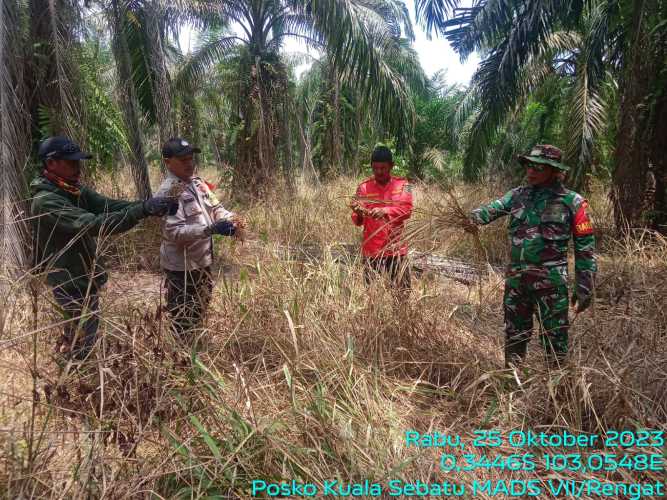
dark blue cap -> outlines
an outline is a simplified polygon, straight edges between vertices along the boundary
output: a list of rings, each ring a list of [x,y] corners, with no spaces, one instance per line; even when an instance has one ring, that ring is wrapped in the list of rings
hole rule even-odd
[[[62,136],[55,136],[53,137],[49,137],[40,144],[38,152],[39,157],[43,160],[54,159],[77,160],[92,159],[92,154],[82,152],[78,144],[77,144],[70,139]]]
[[[195,153],[199,153],[202,151],[198,148],[193,146],[183,139],[181,138],[172,138],[165,142],[162,148],[162,154],[163,158],[181,157]]]

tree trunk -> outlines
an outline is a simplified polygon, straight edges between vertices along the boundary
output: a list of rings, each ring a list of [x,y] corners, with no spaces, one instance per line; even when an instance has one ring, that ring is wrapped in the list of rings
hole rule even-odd
[[[175,136],[175,128],[172,114],[171,99],[171,91],[164,50],[163,35],[159,20],[163,17],[158,2],[154,0],[146,5],[146,29],[150,46],[150,65],[152,72],[152,84],[157,123],[159,128],[160,145]]]
[[[26,87],[31,90],[28,104],[31,118],[32,136],[39,139],[41,135],[66,135],[81,143],[84,137],[83,126],[81,122],[81,105],[80,92],[76,85],[79,80],[76,59],[71,57],[72,50],[76,50],[76,38],[74,33],[79,22],[77,11],[68,0],[29,0],[28,5],[30,25],[31,50],[25,79]]]
[[[333,88],[333,100],[332,104],[334,114],[332,132],[332,157],[331,159],[335,173],[341,173],[341,163],[342,157],[341,148],[342,144],[341,127],[340,85],[340,83],[337,71],[335,65],[331,64],[331,72]]]
[[[294,180],[294,158],[293,151],[292,128],[292,123],[289,111],[291,106],[294,104],[289,97],[282,105],[283,122],[282,120],[283,137],[285,144],[285,158],[283,168],[283,174],[286,180],[290,192],[295,192],[296,188]]]
[[[664,122],[664,114],[667,110],[665,86],[665,41],[661,39],[660,30],[653,30],[652,24],[660,17],[658,1],[635,2],[629,46],[624,59],[626,65],[624,69],[620,110],[620,123],[617,138],[612,197],[615,210],[615,221],[618,229],[623,230],[639,227],[647,227],[667,232],[665,221],[667,214],[665,203],[665,183],[667,168],[665,151],[667,147],[667,127]],[[646,203],[647,181],[651,176],[649,165],[652,165],[656,183],[655,199],[650,203]]]
[[[327,66],[326,73],[325,102],[320,119],[324,122],[323,130],[318,134],[321,134],[321,152],[317,156],[319,169],[323,177],[328,177],[334,173],[341,173],[343,137],[342,133],[341,101],[339,75],[334,63],[330,61]]]
[[[234,168],[234,182],[237,192],[248,194],[253,197],[259,196],[269,186],[272,179],[276,174],[276,146],[279,135],[277,131],[277,109],[274,105],[284,98],[286,79],[285,75],[274,69],[270,72],[265,70],[263,61],[257,55],[250,66],[250,84],[244,92],[240,99],[244,126],[237,139],[237,156]],[[276,67],[278,63],[272,61],[271,65]]]
[[[125,5],[120,5],[118,0],[113,0],[111,6],[111,13],[113,32],[113,50],[118,72],[120,92],[120,98],[131,151],[130,165],[138,197],[145,200],[151,196],[151,189],[149,180],[148,167],[144,153],[139,111],[132,76],[132,70],[125,29],[126,17]]]
[[[347,173],[353,175],[358,175],[361,170],[360,161],[360,147],[362,124],[362,120],[361,107],[357,101],[355,108],[355,114],[356,120],[355,135],[354,152],[353,154],[352,165],[349,166]]]
[[[0,278],[4,278],[28,267],[28,259],[30,244],[30,233],[26,222],[29,211],[25,190],[26,186],[24,172],[30,149],[30,126],[26,98],[24,76],[24,50],[21,27],[19,2],[15,0],[3,0],[0,10],[0,85],[0,164],[3,170],[0,188]]]
[[[201,146],[200,141],[200,115],[199,110],[195,96],[195,90],[191,88],[191,91],[182,94],[180,102],[180,116],[179,135],[198,147]],[[197,160],[196,155],[194,160]]]

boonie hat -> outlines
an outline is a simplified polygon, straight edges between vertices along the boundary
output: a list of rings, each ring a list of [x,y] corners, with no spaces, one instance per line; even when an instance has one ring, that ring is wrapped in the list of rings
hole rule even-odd
[[[546,164],[563,171],[568,171],[569,167],[561,163],[562,153],[560,149],[554,146],[541,144],[539,145],[535,145],[527,155],[518,155],[518,160],[522,165],[526,166],[530,163]]]
[[[82,152],[78,144],[77,144],[67,137],[59,136],[54,136],[48,138],[41,143],[38,150],[38,156],[43,160],[54,159],[77,160],[84,160],[93,158],[91,154]]]
[[[202,151],[198,148],[193,146],[182,138],[172,138],[165,142],[162,148],[162,154],[163,158],[181,157],[195,153],[199,153]]]

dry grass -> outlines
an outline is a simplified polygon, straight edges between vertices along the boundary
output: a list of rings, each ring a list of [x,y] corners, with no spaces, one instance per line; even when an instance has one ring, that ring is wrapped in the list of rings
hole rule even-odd
[[[161,311],[161,281],[156,267],[160,227],[146,223],[102,246],[111,258],[111,280],[102,298],[104,323],[96,358],[78,372],[60,370],[50,356],[56,333],[48,289],[28,277],[6,281],[13,290],[2,299],[0,374],[4,382],[0,396],[0,444],[5,455],[0,470],[0,490],[8,497],[73,498],[153,498],[248,497],[251,480],[300,480],[319,484],[326,479],[385,481],[392,478],[427,481],[546,477],[544,470],[533,473],[483,469],[451,475],[439,471],[439,450],[417,450],[404,446],[405,430],[454,432],[468,439],[477,428],[587,431],[601,433],[608,429],[667,428],[667,354],[664,274],[667,270],[667,242],[653,238],[606,242],[595,309],[578,317],[572,329],[572,363],[562,370],[547,373],[536,342],[532,342],[528,363],[514,375],[502,370],[501,276],[485,278],[482,308],[477,304],[475,289],[431,276],[416,280],[410,301],[401,304],[379,283],[365,288],[356,255],[339,251],[340,245],[359,241],[346,206],[356,182],[345,178],[318,189],[303,187],[291,195],[279,187],[265,203],[235,208],[249,217],[249,242],[243,245],[222,239],[216,242],[222,263],[207,321],[207,332],[196,350],[177,346],[167,332],[167,317]],[[479,238],[490,261],[501,262],[506,253],[502,222],[483,229]],[[474,260],[475,244],[460,232],[442,233],[439,251]],[[444,196],[435,188],[418,186],[415,219],[435,210]],[[462,210],[503,193],[499,188],[455,191]],[[314,259],[294,253],[297,246],[317,248]],[[639,473],[619,472],[608,474],[610,480],[627,480]],[[562,477],[582,479],[588,474],[563,472]],[[654,473],[644,473],[644,481],[661,477]],[[510,454],[517,451],[503,446],[498,452]]]

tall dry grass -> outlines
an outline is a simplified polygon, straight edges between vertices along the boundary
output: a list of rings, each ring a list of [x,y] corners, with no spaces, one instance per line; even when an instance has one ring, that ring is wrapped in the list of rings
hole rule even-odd
[[[403,303],[380,283],[365,287],[356,252],[345,251],[359,241],[358,230],[351,224],[346,204],[356,185],[353,179],[342,179],[318,189],[304,186],[292,193],[279,186],[267,200],[247,207],[231,207],[249,218],[249,242],[217,239],[216,285],[203,339],[189,347],[176,344],[168,332],[157,261],[160,225],[146,221],[126,235],[103,241],[102,251],[110,256],[111,280],[102,297],[102,323],[96,357],[78,369],[64,370],[53,361],[52,346],[58,329],[48,290],[31,276],[7,282],[12,291],[3,300],[0,327],[2,386],[0,397],[1,493],[10,498],[248,498],[252,479],[321,482],[327,479],[384,481],[391,478],[428,481],[544,477],[543,472],[526,473],[484,469],[452,475],[439,472],[439,451],[405,447],[405,430],[452,432],[468,438],[476,428],[557,430],[604,433],[606,429],[667,428],[667,356],[664,273],[667,269],[667,242],[654,237],[606,241],[595,307],[575,320],[571,335],[571,364],[556,372],[547,371],[536,342],[532,342],[527,364],[514,374],[502,370],[502,277],[492,274],[483,279],[484,303],[477,306],[475,288],[428,274],[414,280],[412,296]],[[421,249],[473,259],[475,248],[463,233],[444,234],[436,246],[421,241]],[[484,229],[480,237],[490,261],[503,262],[506,240],[502,222]],[[442,197],[435,187],[418,186],[415,218],[426,217]],[[503,193],[501,188],[456,188],[462,208]],[[626,480],[637,474],[624,471],[609,474],[609,479]],[[563,477],[582,479],[585,473],[563,473]]]

